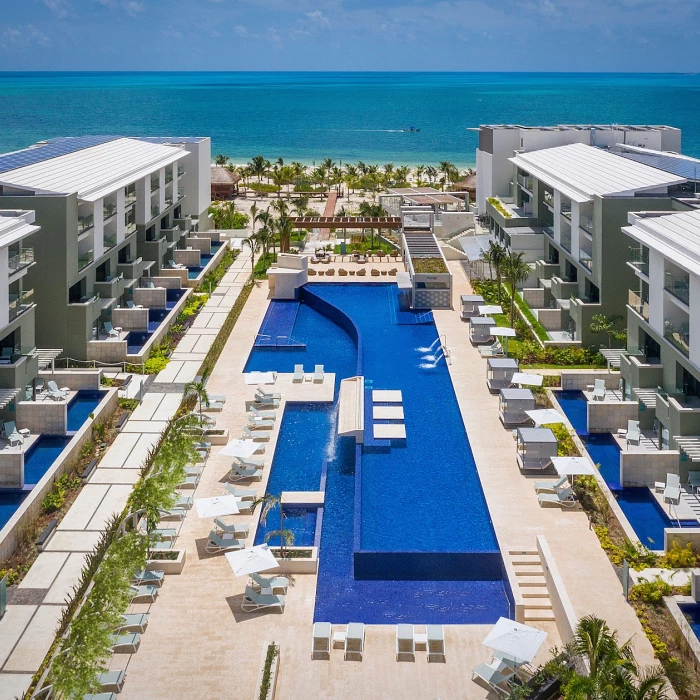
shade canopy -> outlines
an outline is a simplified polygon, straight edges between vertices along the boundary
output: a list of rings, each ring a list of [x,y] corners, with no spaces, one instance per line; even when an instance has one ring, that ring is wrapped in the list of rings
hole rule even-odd
[[[479,305],[478,310],[479,314],[483,316],[489,316],[495,314],[502,314],[503,312],[501,305]]]
[[[594,475],[597,469],[591,465],[584,457],[552,457],[552,463],[560,476],[586,475]]]
[[[547,637],[546,633],[538,629],[521,624],[509,619],[501,617],[482,643],[488,647],[500,652],[520,665],[530,663],[534,658]]]
[[[542,386],[543,382],[543,375],[522,373],[518,372],[513,375],[512,379],[512,383],[515,384],[537,386]]]
[[[491,335],[497,337],[504,337],[508,338],[517,336],[517,332],[513,328],[505,327],[491,327],[490,330]]]
[[[233,439],[228,442],[228,444],[219,451],[217,455],[224,456],[246,458],[251,456],[260,448],[260,444],[250,439],[245,440],[237,439]]]
[[[235,496],[231,495],[223,495],[214,497],[196,499],[195,504],[198,516],[202,518],[229,515],[234,515],[239,513],[238,502]]]
[[[270,569],[279,567],[277,560],[267,544],[262,544],[246,549],[226,553],[225,555],[233,571],[236,576],[242,576],[265,571]]]
[[[560,413],[553,409],[549,408],[547,409],[543,409],[526,411],[526,414],[532,419],[536,426],[552,424],[563,423],[564,419]]]

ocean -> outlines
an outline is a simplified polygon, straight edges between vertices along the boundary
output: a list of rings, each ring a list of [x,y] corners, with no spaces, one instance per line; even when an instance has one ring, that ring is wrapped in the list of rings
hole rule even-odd
[[[700,157],[700,74],[436,73],[267,73],[243,72],[171,73],[43,73],[0,73],[0,152],[23,148],[39,140],[62,135],[99,134],[142,135],[207,135],[212,137],[212,154],[223,153],[239,164],[259,153],[272,161],[280,157],[310,163],[330,156],[334,161],[426,165],[448,160],[462,167],[474,165],[477,137],[469,128],[484,123],[518,123],[526,125],[584,123],[669,124],[683,129],[683,153]],[[401,130],[412,126],[421,130],[413,134]]]

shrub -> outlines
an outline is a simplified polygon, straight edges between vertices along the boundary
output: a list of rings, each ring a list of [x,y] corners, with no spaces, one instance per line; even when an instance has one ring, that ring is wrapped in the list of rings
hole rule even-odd
[[[64,474],[56,480],[50,492],[48,492],[42,501],[42,508],[47,514],[59,510],[64,504],[67,493],[81,487],[81,481],[79,477],[74,477]]]
[[[443,273],[447,273],[448,270],[442,258],[440,257],[417,257],[415,258],[411,258],[412,265],[415,273],[426,273],[430,274]]]
[[[139,400],[135,398],[130,399],[124,398],[120,398],[118,402],[119,407],[125,410],[134,411],[139,405]]]
[[[489,197],[491,198],[487,198],[487,202],[497,210],[504,218],[508,219],[512,217],[512,214],[506,209],[498,198],[494,197]]]
[[[555,436],[558,442],[558,456],[578,456],[579,453],[571,435],[564,424],[551,424],[542,427],[547,427],[551,429]]]
[[[114,379],[110,377],[108,377],[103,374],[100,379],[100,382],[102,386],[110,387],[114,387],[118,386],[118,382]]]
[[[157,374],[163,370],[168,365],[169,359],[160,355],[150,357],[144,364],[144,369],[146,374]]]
[[[246,213],[236,211],[231,218],[231,228],[236,229],[242,229],[246,227],[249,223],[249,217]]]
[[[635,585],[630,589],[629,596],[630,600],[639,600],[652,605],[658,605],[664,596],[670,596],[672,592],[672,586],[658,576],[650,581],[642,578],[639,583]]]
[[[94,452],[95,446],[94,442],[92,440],[88,440],[88,441],[84,443],[80,449],[79,456],[81,460],[88,459],[86,458],[91,457]]]
[[[697,566],[699,557],[693,550],[692,543],[688,542],[683,548],[678,541],[673,541],[671,548],[661,559],[661,565],[667,568],[689,568]]]

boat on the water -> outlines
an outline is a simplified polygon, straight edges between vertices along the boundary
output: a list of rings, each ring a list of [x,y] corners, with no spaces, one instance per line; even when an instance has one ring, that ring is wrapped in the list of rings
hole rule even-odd
[[[414,133],[420,132],[420,128],[417,128],[413,126],[410,126],[410,127],[402,129],[401,131],[405,132],[409,132]]]

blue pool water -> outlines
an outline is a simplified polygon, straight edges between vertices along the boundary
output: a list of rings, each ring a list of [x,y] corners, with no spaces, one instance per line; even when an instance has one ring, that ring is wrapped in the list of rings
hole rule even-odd
[[[10,491],[0,490],[0,530],[4,527],[19,507],[24,500],[29,494],[29,490],[20,491],[16,490]]]
[[[160,308],[149,308],[148,329],[149,333],[153,333],[157,330],[168,314],[168,310]]]
[[[172,310],[182,297],[186,290],[179,288],[168,288],[166,291],[166,310],[168,311]]]
[[[46,472],[70,441],[70,437],[52,436],[47,436],[41,435],[25,453],[25,487],[37,484]]]
[[[278,341],[291,339],[299,307],[299,301],[280,301],[269,306],[255,342],[256,346],[267,345],[275,345]]]
[[[106,392],[100,391],[96,391],[80,390],[71,400],[68,405],[67,414],[67,432],[69,433],[77,431],[94,411],[104,397]]]
[[[152,334],[152,332],[140,331],[131,331],[126,335],[127,347],[127,354],[137,354],[148,341]]]
[[[317,508],[284,507],[284,529],[291,531],[294,536],[294,546],[313,546],[318,514]],[[279,511],[277,507],[270,510],[264,525],[261,521],[257,529],[254,544],[264,544],[267,533],[280,529]],[[279,536],[273,536],[267,541],[271,546],[280,545],[280,540]]]
[[[599,465],[601,474],[608,485],[640,541],[651,549],[663,549],[663,529],[671,527],[679,527],[679,522],[671,520],[647,488],[622,488],[620,481],[620,449],[613,436],[607,433],[590,435],[587,431],[587,421],[586,398],[581,391],[558,391],[557,396],[558,402],[584,444],[593,462]],[[680,521],[680,527],[697,527],[697,522]]]
[[[684,615],[696,637],[700,640],[700,604],[680,604],[679,607],[681,611]]]
[[[400,388],[403,392],[408,438],[402,445],[364,445],[357,463],[354,438],[337,438],[335,426],[337,404],[324,411],[289,405],[284,416],[268,489],[270,493],[318,486],[324,462],[327,472],[315,619],[343,623],[356,618],[368,623],[493,623],[500,615],[509,616],[509,605],[503,583],[472,572],[463,576],[482,580],[444,580],[456,574],[434,567],[428,580],[399,580],[406,572],[380,580],[356,580],[354,562],[357,528],[360,547],[380,553],[400,552],[442,556],[455,552],[467,555],[497,551],[494,534],[447,369],[442,362],[427,368],[423,349],[437,337],[434,324],[396,325],[394,285],[309,285],[304,289],[352,317],[362,333],[362,372],[369,388]],[[304,349],[254,347],[245,369],[291,372],[295,364],[303,363],[308,372],[315,364],[324,364],[326,372],[337,372],[336,390],[342,377],[354,376],[358,370],[358,348],[346,329],[330,320],[310,296],[299,308],[292,335],[308,340]],[[439,505],[415,484],[424,482],[430,468],[430,493],[441,493]],[[361,463],[361,483],[356,485],[356,465]],[[362,496],[360,508],[355,507],[358,494]]]

